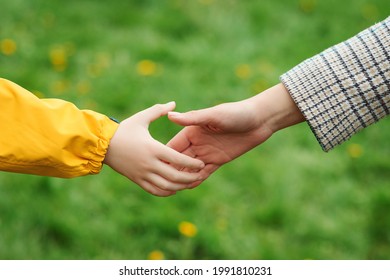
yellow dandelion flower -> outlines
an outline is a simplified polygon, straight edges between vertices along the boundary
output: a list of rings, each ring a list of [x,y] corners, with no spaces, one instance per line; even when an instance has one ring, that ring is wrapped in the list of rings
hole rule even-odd
[[[52,65],[56,71],[62,71],[66,69],[68,62],[68,56],[66,47],[58,46],[53,48],[52,48],[49,53],[50,60]]]
[[[348,155],[352,158],[358,158],[362,156],[363,152],[363,147],[362,149],[361,145],[355,143],[351,143],[347,148],[347,151]]]
[[[247,64],[242,64],[238,66],[237,66],[235,70],[235,73],[238,78],[243,79],[248,79],[251,75],[251,67]]]
[[[197,233],[197,228],[193,223],[186,221],[182,221],[184,222],[180,222],[179,227],[179,232],[183,235],[187,237],[194,237]]]
[[[155,74],[157,70],[157,66],[156,63],[150,60],[141,60],[137,65],[137,71],[139,75],[146,76],[150,76]]]
[[[164,260],[165,258],[165,257],[164,253],[158,250],[153,250],[155,251],[150,252],[148,256],[148,260]]]
[[[311,13],[314,9],[316,5],[316,0],[299,0],[299,6],[301,10],[305,13]]]
[[[17,48],[16,42],[14,40],[10,39],[4,39],[0,41],[0,47],[1,51],[3,54],[8,56],[14,54]]]

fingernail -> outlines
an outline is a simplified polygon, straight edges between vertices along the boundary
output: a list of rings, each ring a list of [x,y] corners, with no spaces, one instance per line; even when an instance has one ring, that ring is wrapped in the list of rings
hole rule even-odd
[[[171,105],[176,104],[175,101],[171,101],[171,102],[166,103],[166,105]]]

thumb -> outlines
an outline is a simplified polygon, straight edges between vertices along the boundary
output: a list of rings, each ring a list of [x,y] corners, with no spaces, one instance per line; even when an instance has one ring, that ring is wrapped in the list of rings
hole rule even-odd
[[[213,117],[213,108],[206,108],[208,109],[196,110],[183,113],[175,112],[169,112],[168,114],[168,118],[173,122],[180,125],[184,126],[197,125],[201,126],[207,124],[211,122]]]
[[[165,115],[170,111],[174,110],[176,106],[175,102],[174,101],[164,104],[156,104],[138,113],[143,120],[148,123],[152,122],[160,117]]]

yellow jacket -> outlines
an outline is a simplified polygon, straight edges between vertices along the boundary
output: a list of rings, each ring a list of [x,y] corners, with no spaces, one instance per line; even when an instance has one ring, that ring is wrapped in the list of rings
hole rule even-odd
[[[79,110],[74,104],[58,99],[40,99],[25,89],[5,79],[0,79],[0,170],[14,172],[67,178],[99,173],[110,141],[119,125],[106,116],[89,110]]]

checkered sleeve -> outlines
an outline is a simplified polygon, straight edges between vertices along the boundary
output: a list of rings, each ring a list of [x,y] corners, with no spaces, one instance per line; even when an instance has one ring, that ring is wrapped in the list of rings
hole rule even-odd
[[[348,40],[336,45],[301,63],[281,76],[280,78],[301,111],[324,151],[328,151],[336,146],[349,139],[355,133],[389,115],[390,107],[390,16],[383,21],[365,30]]]

